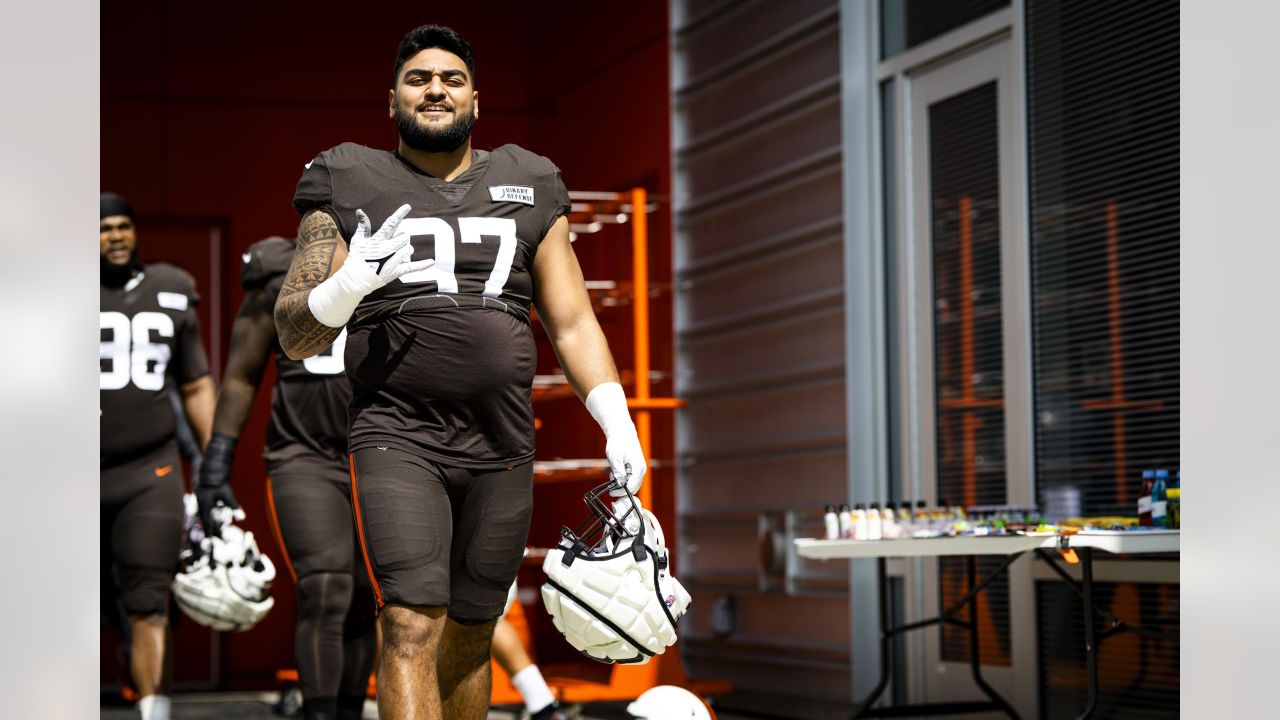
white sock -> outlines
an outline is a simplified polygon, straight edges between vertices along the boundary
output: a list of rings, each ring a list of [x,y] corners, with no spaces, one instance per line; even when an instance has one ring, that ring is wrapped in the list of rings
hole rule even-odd
[[[141,698],[138,703],[138,707],[140,711],[142,720],[169,720],[170,700],[168,696],[152,694]]]
[[[536,712],[555,702],[555,698],[546,683],[537,665],[531,665],[517,673],[511,679],[514,686],[525,700],[526,708],[531,712]]]

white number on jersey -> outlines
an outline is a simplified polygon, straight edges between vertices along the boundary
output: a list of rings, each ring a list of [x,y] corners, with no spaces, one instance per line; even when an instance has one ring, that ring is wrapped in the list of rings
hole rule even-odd
[[[312,374],[325,375],[334,375],[342,373],[344,369],[344,363],[343,359],[347,335],[345,327],[335,339],[328,352],[306,358],[302,361],[305,369]]]
[[[436,263],[430,268],[401,276],[400,281],[409,284],[431,282],[436,282],[439,293],[458,293],[458,283],[455,274],[455,234],[452,227],[445,220],[438,218],[406,218],[400,222],[399,230],[414,236],[433,236]],[[499,297],[508,278],[514,260],[517,243],[517,225],[513,218],[463,217],[458,220],[462,244],[480,244],[484,236],[497,237],[500,243],[494,264],[482,295],[493,298]]]
[[[131,379],[140,390],[160,391],[164,384],[164,374],[171,356],[171,348],[166,344],[152,342],[152,332],[163,338],[173,338],[175,329],[172,318],[168,314],[148,311],[138,313],[131,319],[119,311],[100,312],[100,329],[109,333],[100,343],[100,358],[110,360],[110,370],[100,371],[100,388],[104,390],[117,390],[126,387]]]

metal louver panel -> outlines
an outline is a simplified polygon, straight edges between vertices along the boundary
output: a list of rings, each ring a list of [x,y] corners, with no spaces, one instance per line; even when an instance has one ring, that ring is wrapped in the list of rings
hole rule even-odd
[[[797,0],[793,2],[681,0],[672,4],[676,375],[676,393],[689,403],[678,415],[679,576],[695,599],[681,625],[681,652],[690,676],[731,680],[735,691],[721,705],[799,717],[847,705],[851,692],[850,617],[846,566],[775,561],[761,543],[789,527],[808,536],[820,531],[821,506],[847,497],[840,42],[840,11],[835,0]]]
[[[1081,513],[1134,515],[1141,470],[1178,467],[1179,461],[1179,9],[1171,2],[1073,2],[1037,0],[1027,4],[1030,192],[1038,493],[1051,489],[1079,500]]]

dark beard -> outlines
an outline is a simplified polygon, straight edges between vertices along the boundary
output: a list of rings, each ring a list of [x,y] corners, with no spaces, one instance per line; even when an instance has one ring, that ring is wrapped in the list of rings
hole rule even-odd
[[[122,265],[113,264],[104,256],[100,255],[100,279],[103,286],[117,288],[125,286],[135,273],[142,269],[142,264],[138,259],[137,246],[130,253],[129,261]]]
[[[416,150],[433,153],[450,152],[456,150],[469,139],[476,117],[473,110],[465,115],[458,116],[452,123],[440,130],[429,129],[418,123],[413,113],[406,111],[397,104],[395,109],[394,118],[400,137],[407,146]]]

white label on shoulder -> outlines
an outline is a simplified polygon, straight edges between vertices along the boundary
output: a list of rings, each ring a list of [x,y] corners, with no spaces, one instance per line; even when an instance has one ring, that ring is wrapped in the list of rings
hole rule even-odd
[[[501,185],[503,186],[490,186],[489,190],[491,198],[494,202],[516,202],[526,204],[532,206],[535,204],[534,197],[534,188],[527,186]]]
[[[138,286],[142,281],[146,273],[141,272],[129,280],[124,287],[124,292],[129,292]]]
[[[157,301],[161,307],[178,311],[186,311],[188,307],[188,298],[184,294],[161,291],[157,291]]]
[[[242,259],[245,264],[248,264],[251,260],[251,253],[247,252],[242,253]]]

